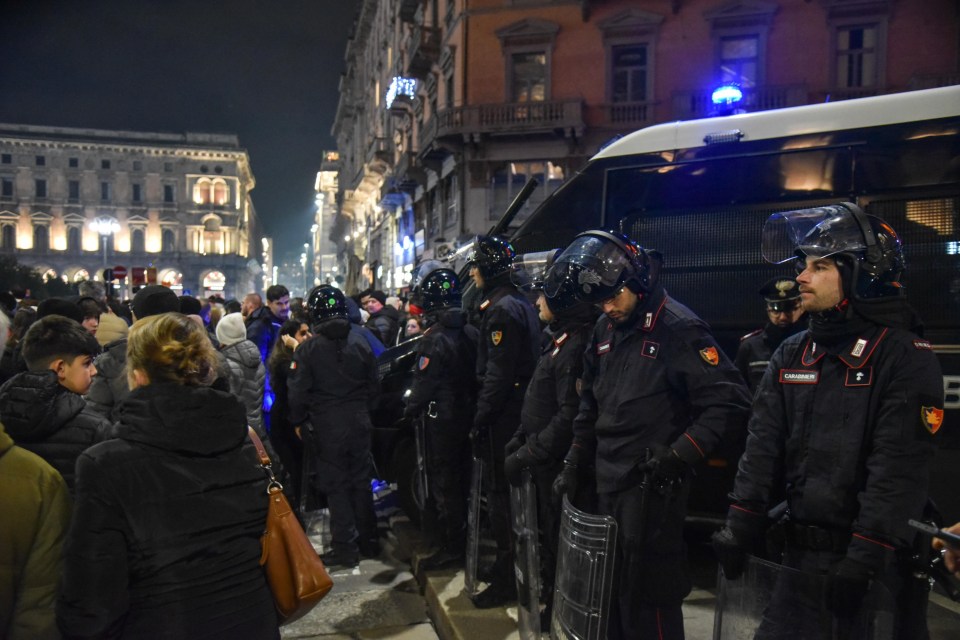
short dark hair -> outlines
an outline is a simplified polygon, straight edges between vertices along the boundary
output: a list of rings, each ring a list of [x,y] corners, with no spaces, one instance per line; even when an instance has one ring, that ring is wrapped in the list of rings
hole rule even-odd
[[[71,361],[77,357],[87,355],[95,357],[100,353],[100,347],[95,338],[75,320],[56,314],[52,314],[39,319],[27,330],[21,343],[22,354],[30,372],[46,370],[52,362],[58,359]]]
[[[289,290],[283,285],[276,284],[269,287],[266,291],[266,298],[268,302],[274,302],[285,296],[289,296]]]
[[[386,296],[383,291],[370,289],[365,291],[360,294],[361,301],[365,297],[369,297],[373,298],[378,301],[382,305],[384,305],[386,301]]]
[[[103,311],[101,303],[92,297],[86,296],[88,297],[81,297],[76,304],[80,310],[83,319],[95,317],[99,318]]]

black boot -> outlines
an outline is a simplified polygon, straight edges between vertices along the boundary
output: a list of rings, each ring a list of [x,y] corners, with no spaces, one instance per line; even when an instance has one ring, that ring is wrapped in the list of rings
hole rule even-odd
[[[491,584],[485,589],[472,598],[473,605],[479,609],[487,609],[500,607],[517,600],[516,583],[512,580],[500,580]]]
[[[422,558],[418,564],[418,569],[424,571],[434,571],[446,568],[463,566],[465,554],[463,546],[458,548],[454,547],[444,546],[435,552]]]
[[[358,566],[359,562],[359,552],[336,548],[320,555],[319,556],[327,569],[335,569],[352,568]]]

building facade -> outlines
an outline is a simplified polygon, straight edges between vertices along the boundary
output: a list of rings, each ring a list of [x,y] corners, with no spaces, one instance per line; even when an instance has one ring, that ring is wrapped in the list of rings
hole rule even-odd
[[[342,159],[339,187],[342,203],[329,237],[340,242],[345,268],[357,274],[355,282],[395,290],[403,288],[411,266],[420,259],[445,255],[492,227],[529,178],[540,184],[513,223],[518,225],[531,210],[612,138],[660,122],[707,117],[734,107],[712,99],[715,88],[735,84],[743,96],[736,109],[769,109],[960,83],[960,5],[950,0],[364,0],[345,54],[347,70],[341,81],[341,98],[333,129]]]
[[[102,279],[104,269],[118,267],[127,274],[117,280],[117,294],[130,297],[135,287],[154,281],[182,293],[203,297],[216,294],[234,298],[262,288],[260,231],[249,192],[256,186],[247,154],[234,135],[196,133],[176,134],[0,124],[0,254],[15,256],[19,262],[37,269],[46,278],[61,278],[68,282]]]

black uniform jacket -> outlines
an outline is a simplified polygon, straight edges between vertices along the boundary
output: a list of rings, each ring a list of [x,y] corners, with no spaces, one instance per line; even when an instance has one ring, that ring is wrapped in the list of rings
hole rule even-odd
[[[426,410],[431,402],[435,403],[436,419],[447,420],[471,411],[476,392],[475,366],[478,330],[467,323],[465,314],[457,307],[440,312],[436,322],[426,330],[417,347],[417,358],[411,392],[407,400],[405,415],[414,416]]]
[[[332,319],[317,325],[315,335],[299,346],[294,353],[288,379],[289,419],[293,425],[303,424],[308,418],[315,427],[345,427],[352,423],[337,422],[339,418],[355,415],[357,411],[371,409],[379,391],[376,361],[369,343],[362,335],[361,328],[344,319]]]
[[[85,449],[107,437],[111,424],[107,419],[87,408],[85,399],[60,384],[54,371],[22,372],[9,380],[0,389],[0,417],[8,433],[18,445],[42,457],[62,475],[71,491],[75,485],[74,471],[76,460]]]
[[[762,514],[785,489],[792,521],[853,532],[848,556],[874,566],[887,549],[907,546],[913,537],[906,520],[920,517],[927,495],[929,460],[933,453],[932,434],[942,421],[943,385],[939,364],[929,344],[905,330],[874,326],[827,352],[805,332],[787,339],[776,352],[758,390],[744,454],[741,459],[733,493],[735,507]]]
[[[806,329],[809,323],[804,315],[802,320],[782,329],[768,322],[763,328],[750,333],[742,337],[734,362],[752,392],[758,387],[773,353],[782,341],[788,337]]]
[[[494,288],[480,304],[481,321],[477,358],[477,376],[480,384],[474,425],[485,427],[495,423],[509,400],[514,399],[520,400],[538,360],[540,327],[538,316],[533,307],[520,292],[508,285]]]
[[[90,448],[78,458],[74,513],[65,547],[65,566],[57,608],[58,623],[65,637],[188,638],[275,638],[277,625],[272,598],[259,565],[260,544],[267,513],[266,479],[248,438],[244,406],[231,394],[209,388],[156,383],[133,390],[119,411],[120,421],[114,428],[114,437]]]
[[[549,339],[543,344],[540,358],[524,398],[521,415],[521,429],[525,436],[525,446],[537,461],[562,460],[569,448],[573,437],[572,423],[577,414],[580,400],[576,385],[583,372],[583,353],[594,328],[593,322],[579,321],[556,323],[556,327],[544,329]]]
[[[695,463],[710,453],[723,437],[734,437],[745,428],[750,405],[749,393],[739,373],[717,345],[706,324],[691,311],[668,296],[660,287],[641,302],[632,319],[618,326],[602,314],[585,353],[580,409],[574,424],[574,446],[586,450],[587,455],[596,448],[597,489],[601,493],[621,490],[636,484],[640,478],[631,471],[643,458],[645,449],[657,444],[671,446],[687,463]]]

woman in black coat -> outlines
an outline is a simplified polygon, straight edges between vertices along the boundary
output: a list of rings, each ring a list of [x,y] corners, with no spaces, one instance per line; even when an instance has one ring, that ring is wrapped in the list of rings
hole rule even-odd
[[[216,377],[217,356],[202,327],[179,313],[168,313],[139,320],[130,330],[126,358],[132,392],[121,407],[112,438],[89,448],[78,460],[74,512],[66,544],[64,573],[57,605],[57,623],[65,638],[280,638],[273,600],[259,563],[267,510],[266,480],[248,438],[244,406],[232,394],[210,388]]]

